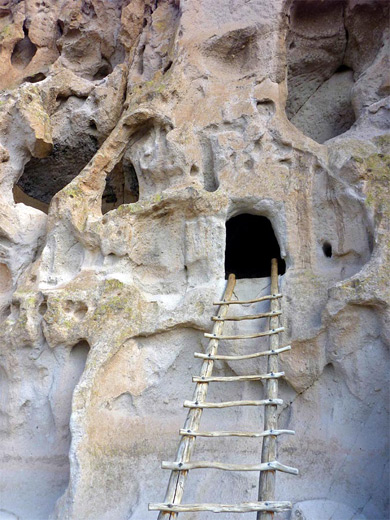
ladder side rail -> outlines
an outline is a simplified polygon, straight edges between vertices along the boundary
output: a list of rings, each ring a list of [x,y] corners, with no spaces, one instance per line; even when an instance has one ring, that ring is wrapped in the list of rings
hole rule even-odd
[[[275,494],[276,471],[261,471],[259,479],[259,491],[258,495],[260,501],[273,501]],[[263,439],[261,459],[261,463],[266,463],[277,460],[277,438],[274,436],[267,436]],[[265,407],[264,414],[264,430],[277,430],[278,417],[277,416],[277,405],[270,405]],[[279,289],[278,284],[278,266],[277,259],[272,259],[271,264],[271,294],[278,294]],[[269,379],[266,383],[266,398],[271,399],[277,399],[278,393],[278,379]],[[278,372],[278,353],[268,355],[267,366],[267,372]],[[261,511],[257,513],[257,520],[274,520],[274,513],[269,511]],[[270,335],[270,350],[277,350],[279,346],[279,334]],[[279,315],[270,318],[269,329],[276,329],[279,324]],[[279,304],[278,299],[272,299],[270,303],[270,311],[279,311]]]
[[[175,504],[180,504],[183,496],[185,482],[188,475],[188,471],[172,471],[165,496],[164,503]],[[184,463],[189,462],[195,446],[196,437],[188,437],[186,436],[181,438],[176,456],[176,461]],[[230,274],[221,305],[218,310],[218,316],[225,317],[229,309],[229,304],[223,302],[231,300],[236,281],[235,275]],[[199,426],[203,410],[202,408],[191,408],[188,413],[183,429],[197,431]],[[193,398],[194,402],[201,403],[205,401],[208,390],[208,383],[197,383]],[[201,377],[207,377],[211,376],[214,364],[214,360],[208,359],[203,362],[201,370]],[[211,339],[208,345],[206,353],[212,356],[217,354],[219,341],[218,339]],[[174,512],[160,511],[158,516],[158,520],[171,519],[177,518],[178,513]],[[214,323],[213,334],[217,336],[222,333],[224,322],[220,321]]]

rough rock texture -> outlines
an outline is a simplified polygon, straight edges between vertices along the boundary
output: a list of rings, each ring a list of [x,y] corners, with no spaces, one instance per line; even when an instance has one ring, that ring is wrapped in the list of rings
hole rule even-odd
[[[147,502],[162,501],[169,474],[160,469],[160,460],[173,460],[185,413],[181,402],[192,395],[191,378],[200,368],[192,353],[206,346],[202,333],[211,329],[212,304],[224,291],[225,222],[235,214],[250,213],[269,217],[287,267],[282,277],[284,340],[294,347],[281,358],[286,377],[280,388],[285,403],[280,412],[280,426],[296,429],[296,436],[280,439],[279,460],[300,469],[300,476],[278,475],[277,498],[294,501],[293,512],[279,517],[297,520],[386,520],[388,516],[388,419],[389,277],[390,81],[388,71],[388,3],[384,0],[294,0],[60,0],[56,1],[4,0],[0,4],[0,308],[0,423],[1,427],[0,518],[27,520],[143,520],[157,516],[147,512]],[[192,471],[184,501],[255,501],[257,474]],[[261,450],[258,440],[200,440],[195,451],[200,459],[258,462]],[[238,409],[204,413],[203,427],[252,428],[262,424],[262,411]],[[260,382],[212,388],[209,399],[261,398],[264,391]],[[255,296],[268,292],[269,279],[239,279],[236,295]],[[264,372],[264,362],[216,364],[220,375]],[[247,352],[254,345],[225,343],[224,351]],[[258,330],[259,323],[247,323],[247,330]],[[262,229],[252,239],[262,244]]]

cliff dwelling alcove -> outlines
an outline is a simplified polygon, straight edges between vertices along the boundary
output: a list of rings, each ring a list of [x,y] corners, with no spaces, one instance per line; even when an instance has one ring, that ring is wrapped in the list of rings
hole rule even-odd
[[[289,12],[289,27],[286,40],[288,98],[286,105],[286,114],[290,121],[305,134],[319,143],[323,143],[349,130],[366,105],[388,94],[388,81],[380,78],[381,70],[386,69],[386,47],[383,38],[388,25],[387,2],[376,1],[368,2],[350,2],[346,0],[315,2],[308,0],[293,0]],[[376,84],[376,93],[372,92],[367,99],[367,89],[369,84]]]
[[[112,210],[117,209],[120,205],[133,203],[139,201],[139,185],[137,175],[133,165],[125,156],[122,161],[118,164],[114,168],[107,177],[106,184],[102,197],[102,213],[104,214]]]
[[[351,93],[354,82],[354,73],[350,62],[345,63],[348,38],[344,15],[347,3],[341,1],[320,3],[303,0],[294,0],[290,12],[290,24],[286,42],[288,70],[288,96],[286,111],[288,117],[302,132],[316,141],[322,143],[348,130],[356,120],[351,99]]]
[[[237,279],[262,278],[270,276],[271,258],[278,258],[278,268],[279,274],[285,274],[285,261],[281,258],[279,245],[273,230],[272,225],[269,219],[263,216],[248,214],[241,214],[232,218],[226,222],[225,278],[231,273],[235,273]]]
[[[98,148],[98,141],[94,136],[88,135],[81,136],[76,134],[72,137],[73,141],[69,144],[61,143],[55,143],[52,152],[46,157],[41,158],[33,157],[26,164],[23,172],[13,189],[14,199],[16,203],[23,203],[47,213],[50,202],[54,195],[61,190],[78,175],[95,154]]]

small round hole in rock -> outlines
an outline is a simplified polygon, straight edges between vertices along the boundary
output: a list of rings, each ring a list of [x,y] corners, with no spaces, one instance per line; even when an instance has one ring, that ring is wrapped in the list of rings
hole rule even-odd
[[[328,242],[324,242],[322,248],[323,252],[326,257],[331,258],[332,256],[332,247],[330,243]]]
[[[98,80],[102,80],[112,72],[112,68],[110,64],[108,63],[103,63],[93,77],[93,80],[97,81]]]
[[[47,311],[47,305],[46,301],[43,301],[40,305],[38,311],[41,316],[43,316]]]
[[[199,172],[199,167],[195,164],[194,163],[191,167],[190,171],[190,175],[193,176],[197,175]]]
[[[88,306],[83,302],[77,302],[77,303],[74,309],[74,314],[76,318],[80,320],[84,318],[84,317],[88,311]]]

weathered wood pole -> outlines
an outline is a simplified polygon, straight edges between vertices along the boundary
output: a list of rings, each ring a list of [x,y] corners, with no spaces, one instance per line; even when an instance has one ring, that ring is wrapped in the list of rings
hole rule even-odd
[[[181,503],[184,491],[184,485],[188,475],[188,470],[180,471],[174,470],[171,474],[166,493],[164,502],[177,505]],[[196,437],[183,436],[181,440],[179,446],[176,456],[176,462],[185,463],[189,462],[194,449]],[[203,362],[201,370],[201,376],[206,377],[211,376],[214,363],[208,356],[213,356],[217,354],[219,340],[215,338],[210,340],[206,353],[208,357]],[[218,313],[221,318],[225,317],[229,308],[229,304],[225,304],[224,301],[230,301],[232,296],[236,281],[235,276],[230,274],[223,298]],[[203,408],[191,408],[188,413],[184,429],[197,431],[200,424]],[[197,383],[193,399],[196,403],[204,403],[207,395],[208,387],[208,383]],[[158,516],[158,520],[172,520],[177,518],[178,513],[161,510]],[[219,321],[214,324],[213,333],[214,337],[219,335],[223,332],[224,321]]]
[[[275,501],[275,489],[276,471],[260,471],[258,501]],[[263,439],[261,462],[264,463],[271,462],[277,460],[277,453],[276,436],[268,436]],[[277,430],[277,405],[267,405],[264,411],[264,430]],[[278,266],[277,259],[272,259],[271,264],[271,294],[278,294]],[[278,379],[269,379],[266,383],[266,398],[271,399],[277,399],[278,393]],[[278,373],[278,353],[268,355],[268,364],[267,373]],[[257,520],[274,520],[274,512],[262,511],[257,513]],[[270,335],[270,350],[276,350],[279,346],[279,334]],[[270,318],[270,329],[276,329],[279,324],[279,315]],[[270,305],[271,312],[279,310],[279,299],[272,299]]]

